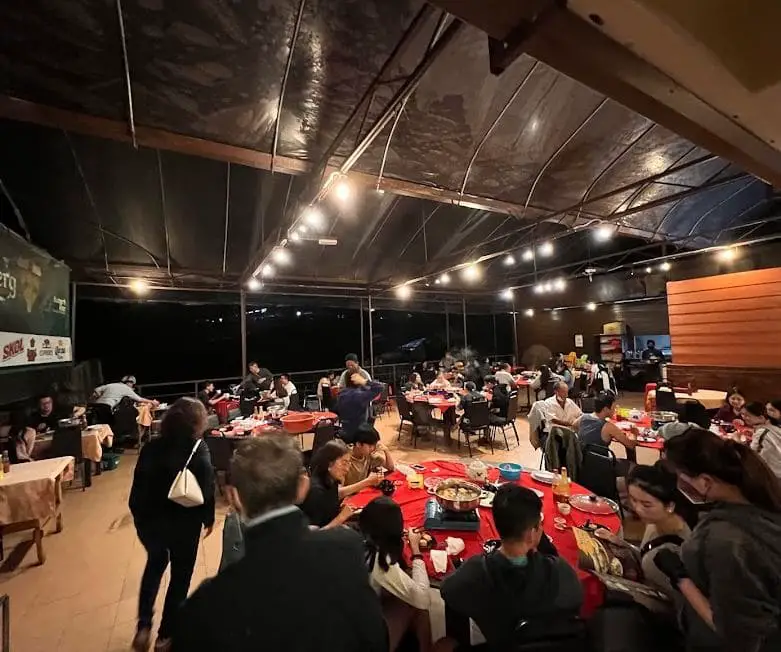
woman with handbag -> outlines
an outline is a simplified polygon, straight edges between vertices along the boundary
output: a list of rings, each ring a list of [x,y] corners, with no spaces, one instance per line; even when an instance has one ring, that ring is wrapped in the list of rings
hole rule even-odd
[[[202,403],[194,398],[180,398],[168,410],[161,423],[161,436],[142,448],[137,462],[129,503],[139,539],[147,552],[148,558],[141,582],[139,600],[137,632],[133,641],[133,649],[139,651],[149,649],[154,604],[165,569],[171,562],[171,573],[155,650],[164,651],[171,647],[170,634],[177,610],[187,596],[196,558],[202,527],[206,536],[211,534],[215,518],[214,499],[214,477],[209,451],[201,437],[207,428],[207,412]]]

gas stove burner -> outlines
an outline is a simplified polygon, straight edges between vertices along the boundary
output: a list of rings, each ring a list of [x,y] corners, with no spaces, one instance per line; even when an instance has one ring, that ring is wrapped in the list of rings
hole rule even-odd
[[[477,509],[465,512],[455,512],[444,509],[436,499],[430,499],[426,502],[424,527],[429,530],[450,530],[473,531],[479,530],[480,524],[480,520],[479,513]]]

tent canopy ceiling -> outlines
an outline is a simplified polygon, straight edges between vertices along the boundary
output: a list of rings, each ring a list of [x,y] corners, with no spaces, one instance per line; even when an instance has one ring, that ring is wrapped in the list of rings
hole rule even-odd
[[[286,232],[306,202],[317,164],[341,165],[366,134],[448,24],[439,12],[416,0],[267,0],[229,2],[141,0],[122,5],[130,95],[127,91],[120,26],[115,3],[97,0],[54,3],[33,0],[0,5],[4,36],[0,43],[0,137],[6,146],[0,173],[7,195],[0,199],[2,221],[23,233],[12,200],[35,242],[71,265],[80,281],[119,282],[137,276],[176,286],[234,288]],[[591,257],[647,257],[651,247],[672,251],[733,240],[779,207],[772,188],[737,167],[528,56],[520,56],[500,77],[489,74],[486,35],[464,24],[431,63],[413,94],[357,161],[351,177],[355,197],[341,206],[330,197],[322,203],[326,220],[321,235],[337,240],[336,247],[305,241],[292,246],[293,264],[279,269],[274,284],[381,289],[503,250],[519,251],[543,239],[556,238],[556,255],[537,261],[537,272],[579,273]],[[529,279],[530,267],[519,262],[508,269],[499,257],[487,264],[481,287],[493,289]],[[596,244],[590,230],[603,221],[616,224],[622,233],[608,243]],[[338,145],[327,162],[322,159],[336,141]],[[129,144],[131,126],[139,147]]]

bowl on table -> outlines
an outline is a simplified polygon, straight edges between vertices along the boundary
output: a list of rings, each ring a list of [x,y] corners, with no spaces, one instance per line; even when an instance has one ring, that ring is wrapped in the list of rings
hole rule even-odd
[[[522,471],[522,467],[520,464],[512,463],[502,463],[498,465],[500,475],[503,479],[512,481],[520,479]]]
[[[434,495],[442,507],[446,510],[457,512],[466,512],[476,509],[479,505],[481,497],[482,491],[479,486],[467,481],[455,478],[451,478],[442,481],[434,490]]]
[[[651,421],[651,426],[653,430],[657,430],[665,424],[674,422],[678,420],[678,414],[674,412],[664,411],[655,411],[647,413]]]
[[[301,412],[299,413],[291,413],[281,418],[283,429],[290,434],[299,434],[307,432],[312,429],[314,422],[314,417],[311,413]]]
[[[386,479],[382,479],[376,487],[386,496],[391,496],[395,491],[395,484],[392,480]]]

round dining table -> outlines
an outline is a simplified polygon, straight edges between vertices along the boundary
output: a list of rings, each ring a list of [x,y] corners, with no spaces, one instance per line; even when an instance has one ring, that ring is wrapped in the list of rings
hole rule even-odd
[[[565,519],[567,527],[562,530],[555,528],[554,519],[560,516],[553,499],[551,486],[533,480],[529,472],[525,470],[516,484],[541,491],[543,508],[543,529],[556,547],[560,556],[575,568],[584,590],[583,616],[591,615],[603,601],[603,586],[596,577],[578,568],[578,548],[571,527],[581,527],[588,520],[617,534],[622,526],[618,515],[601,516],[583,513],[573,508]],[[492,514],[491,508],[479,507],[480,526],[478,531],[435,530],[430,532],[437,542],[437,548],[444,549],[447,536],[461,538],[466,546],[460,557],[464,559],[483,553],[483,545],[486,541],[499,538]],[[397,485],[391,498],[401,507],[405,528],[423,527],[426,503],[432,497],[426,489],[410,489],[404,475],[396,471],[386,476]],[[457,461],[435,460],[424,462],[423,477],[456,478],[468,479],[464,464]],[[356,509],[362,508],[382,493],[378,490],[370,487],[347,499],[345,503]],[[444,574],[437,574],[426,551],[423,555],[429,577],[436,581],[441,580],[454,569],[452,557],[448,559],[448,571]],[[571,495],[591,493],[572,482]],[[489,468],[489,480],[496,481],[500,475],[497,468]],[[410,555],[408,547],[405,554]]]
[[[440,412],[442,419],[444,437],[446,442],[450,441],[452,429],[456,426],[456,409],[460,402],[460,398],[435,394],[427,394],[411,392],[406,395],[407,400],[419,404],[426,404],[431,410],[436,409]]]

